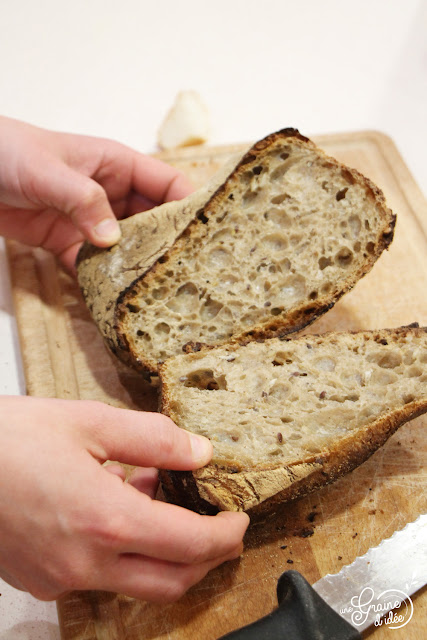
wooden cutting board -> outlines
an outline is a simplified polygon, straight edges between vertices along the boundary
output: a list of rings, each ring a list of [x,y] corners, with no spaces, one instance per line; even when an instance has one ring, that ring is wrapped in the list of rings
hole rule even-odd
[[[213,640],[268,613],[276,606],[275,589],[278,576],[289,568],[298,570],[312,583],[327,573],[333,573],[427,510],[427,497],[425,489],[426,418],[422,417],[402,427],[385,446],[354,472],[331,486],[282,508],[279,514],[249,529],[243,558],[215,569],[177,603],[164,606],[153,605],[120,595],[97,592],[75,592],[59,600],[58,609],[62,640],[97,640],[194,639]],[[54,260],[46,253],[10,243],[9,253],[13,290],[28,392],[37,396],[100,400],[119,407],[156,410],[156,393],[134,373],[126,369],[108,354],[82,301],[75,282],[55,266]],[[327,152],[366,174],[384,190],[389,204],[398,215],[395,238],[389,251],[383,255],[370,273],[325,316],[314,324],[310,331],[376,328],[398,326],[416,321],[427,326],[427,205],[391,139],[377,132],[361,132],[314,138]],[[160,156],[187,173],[196,185],[200,185],[236,151],[245,147],[191,148]],[[415,640],[423,636],[427,619],[427,594],[425,590],[414,597],[414,614],[410,622],[398,631],[379,626],[371,634],[374,639]]]

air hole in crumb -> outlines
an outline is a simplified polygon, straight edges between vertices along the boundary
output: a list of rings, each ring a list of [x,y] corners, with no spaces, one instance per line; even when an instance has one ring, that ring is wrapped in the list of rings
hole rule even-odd
[[[418,377],[422,375],[423,374],[423,370],[419,367],[417,366],[413,366],[409,368],[408,372],[408,376],[411,377]]]
[[[383,368],[390,369],[398,367],[402,362],[402,355],[398,352],[389,351],[386,353],[380,352],[368,355],[367,360],[370,362],[375,362],[379,366]]]
[[[348,247],[343,247],[337,254],[335,257],[335,261],[339,266],[344,268],[350,265],[353,259],[353,254],[350,249],[346,248]]]
[[[292,223],[291,218],[284,211],[274,207],[264,213],[264,218],[270,221],[279,227],[284,228],[289,228]]]
[[[135,333],[137,333],[137,336],[141,338],[147,342],[149,342],[151,341],[151,337],[148,333],[141,330],[139,330]]]
[[[255,201],[258,196],[258,192],[250,191],[252,190],[247,190],[244,194],[242,200],[242,207],[249,207],[253,205]]]
[[[273,364],[274,366],[282,365],[285,363],[289,364],[293,361],[290,353],[288,352],[287,352],[280,351],[275,353]]]
[[[293,301],[301,299],[305,295],[306,291],[306,282],[304,277],[300,275],[291,275],[284,280],[280,287],[279,291],[280,295],[285,297],[289,301]]]
[[[280,267],[283,271],[287,271],[290,270],[291,266],[291,263],[289,259],[287,258],[285,258],[285,259],[281,261],[279,265]]]
[[[290,236],[290,241],[291,245],[296,246],[302,239],[302,235],[298,234],[292,234],[294,235]]]
[[[197,218],[204,224],[206,224],[208,222],[208,218],[205,214],[203,209],[197,213]]]
[[[290,199],[290,197],[287,193],[283,193],[275,196],[272,198],[271,199],[271,203],[274,204],[282,204],[285,200]]]
[[[232,241],[233,239],[233,231],[231,227],[224,227],[226,228],[222,228],[218,231],[211,237],[210,242],[211,244],[218,243],[223,243],[226,241]]]
[[[355,215],[352,215],[349,219],[349,225],[353,235],[353,237],[357,238],[359,234],[361,229],[361,222],[359,217]]]
[[[182,381],[185,387],[196,388],[202,390],[227,390],[227,385],[225,375],[215,376],[212,370],[208,369],[204,370],[196,370],[186,375]]]
[[[332,287],[332,283],[328,282],[327,282],[322,285],[321,290],[322,293],[329,293]]]
[[[152,295],[154,299],[159,300],[165,298],[168,292],[168,288],[164,286],[162,286],[158,288],[153,290]]]
[[[207,257],[207,264],[209,268],[217,269],[228,266],[233,262],[233,258],[231,253],[222,247],[218,247],[211,250]]]
[[[271,315],[276,316],[282,313],[283,309],[281,308],[275,307],[270,310]]]
[[[126,306],[128,310],[132,313],[136,313],[140,311],[140,307],[131,303],[128,303]]]
[[[167,307],[178,313],[190,313],[198,307],[199,302],[198,289],[196,285],[191,282],[187,282],[179,287],[176,292],[174,297],[167,303]]]
[[[337,192],[336,195],[336,200],[339,201],[345,198],[346,194],[348,190],[348,187],[345,187]]]
[[[257,166],[252,169],[252,170],[255,175],[259,175],[262,172],[263,168],[262,166]]]
[[[322,271],[323,270],[328,267],[332,265],[332,262],[331,258],[327,258],[323,256],[318,260],[319,267]]]
[[[280,158],[284,160],[287,160],[289,157],[289,153],[285,152],[284,152],[280,154]]]
[[[375,253],[375,244],[372,242],[368,242],[366,246],[366,250],[367,250],[370,255],[371,253],[371,255]]]
[[[227,287],[234,284],[238,282],[238,278],[234,275],[228,272],[222,272],[219,276],[219,285],[223,287]]]
[[[321,357],[315,361],[314,366],[318,369],[322,371],[327,371],[331,372],[335,370],[336,364],[336,363],[332,358],[326,357]]]
[[[290,168],[290,163],[288,162],[284,162],[284,163],[280,165],[273,170],[271,174],[271,179],[274,180],[272,181],[281,179],[289,168]]]
[[[270,390],[268,395],[271,397],[281,401],[287,398],[290,392],[290,387],[282,383],[275,383],[271,389]]]
[[[170,332],[170,327],[167,323],[163,322],[159,322],[155,327],[155,332],[163,334],[169,334]]]
[[[312,291],[309,295],[309,299],[312,300],[313,300],[317,299],[318,295],[318,292],[316,291]]]
[[[222,304],[212,299],[208,298],[202,307],[200,311],[200,315],[202,319],[202,321],[206,321],[211,319],[215,317],[219,312],[223,306]]]
[[[415,400],[415,396],[412,394],[407,394],[403,395],[402,399],[404,403],[404,404],[408,404],[414,401]]]
[[[278,252],[283,251],[288,245],[287,239],[283,236],[279,234],[270,234],[272,235],[265,236],[262,241],[267,251]]]

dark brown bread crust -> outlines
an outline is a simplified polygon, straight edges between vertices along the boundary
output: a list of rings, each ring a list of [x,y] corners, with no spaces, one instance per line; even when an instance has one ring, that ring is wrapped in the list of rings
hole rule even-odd
[[[352,274],[340,291],[336,289],[316,301],[308,300],[298,308],[281,317],[273,317],[269,321],[234,336],[228,341],[244,344],[250,341],[279,337],[298,331],[310,324],[334,306],[341,297],[355,286],[358,281],[369,272],[382,252],[388,248],[393,239],[396,217],[386,206],[384,195],[377,186],[355,169],[348,168],[325,154],[312,142],[293,128],[285,128],[257,142],[242,158],[228,178],[214,193],[199,211],[177,239],[190,235],[197,226],[207,223],[218,199],[226,198],[230,178],[248,170],[248,165],[255,164],[258,160],[258,155],[284,138],[293,138],[302,142],[324,155],[325,160],[330,162],[331,166],[339,166],[350,182],[362,182],[384,213],[384,231],[380,237],[371,255],[367,256],[365,264]],[[181,249],[176,243],[153,263],[150,268],[137,278],[120,293],[115,306],[114,319],[114,340],[109,342],[110,349],[123,361],[137,370],[154,374],[158,373],[158,363],[134,352],[123,329],[122,319],[130,310],[126,307],[136,293],[136,287],[141,280],[148,282],[154,278],[159,267],[180,253]],[[183,348],[184,352],[198,351],[209,346],[200,342],[189,342]]]
[[[415,401],[382,415],[376,420],[355,433],[340,441],[328,451],[315,456],[312,455],[285,468],[290,478],[295,478],[286,488],[251,508],[245,509],[244,503],[236,495],[233,510],[245,510],[252,517],[258,518],[271,512],[280,503],[284,503],[303,496],[335,481],[360,465],[379,449],[397,429],[407,422],[427,412],[427,396],[425,400]],[[235,479],[244,478],[246,474],[258,471],[263,473],[280,468],[276,465],[259,465],[254,469],[238,468],[231,463],[224,462],[224,464],[211,464],[201,470],[192,471],[174,471],[164,470],[160,471],[160,478],[166,499],[171,502],[200,513],[212,515],[221,510],[219,506],[208,501],[200,495],[200,474],[204,474],[204,480],[208,482],[210,477],[224,487],[225,493],[232,492],[232,484]],[[417,322],[397,329],[371,332],[378,340],[385,337],[390,330],[397,335],[404,336],[410,333],[427,333],[427,327],[419,328]],[[162,392],[160,406],[163,414],[170,415],[169,398]],[[300,467],[308,471],[300,478],[296,472]],[[256,490],[252,481],[251,489]],[[352,334],[359,333],[354,331],[347,333]]]

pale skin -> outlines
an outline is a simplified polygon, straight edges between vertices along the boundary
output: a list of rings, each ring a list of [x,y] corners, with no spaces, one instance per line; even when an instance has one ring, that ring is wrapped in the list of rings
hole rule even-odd
[[[118,592],[152,602],[174,602],[211,570],[226,561],[238,558],[243,548],[242,540],[250,519],[244,513],[221,513],[216,516],[204,516],[154,499],[158,487],[157,468],[192,470],[207,464],[212,456],[212,444],[205,438],[193,437],[160,414],[117,409],[101,403],[24,397],[0,397],[0,576],[15,587],[26,590],[39,599],[52,600],[71,590],[97,589]],[[111,246],[121,236],[116,219],[189,194],[192,185],[175,169],[112,141],[47,131],[0,116],[0,235],[50,250],[72,273],[78,249],[84,237],[98,246]],[[125,483],[123,469],[117,465],[102,465],[111,459],[138,467]]]

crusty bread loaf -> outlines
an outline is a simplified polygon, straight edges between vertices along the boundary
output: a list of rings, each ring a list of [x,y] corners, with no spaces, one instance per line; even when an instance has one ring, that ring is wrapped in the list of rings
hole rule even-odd
[[[244,342],[284,335],[304,327],[326,311],[368,271],[393,238],[395,217],[386,206],[382,192],[361,174],[329,157],[294,129],[284,129],[256,143],[231,170],[227,168],[212,183],[180,202],[170,203],[121,223],[124,237],[117,246],[107,250],[98,250],[85,246],[79,254],[78,275],[83,295],[107,343],[120,358],[137,369],[156,373],[160,362],[183,351],[194,351],[205,345],[218,345],[233,341]]]
[[[203,513],[212,513],[218,510],[244,510],[253,513],[269,510],[278,502],[287,501],[333,481],[363,462],[403,423],[427,411],[427,328],[412,326],[391,330],[351,333],[330,333],[323,335],[252,342],[244,346],[233,344],[171,358],[160,367],[162,410],[182,428],[209,437],[214,447],[214,457],[209,465],[193,472],[160,472],[165,493],[169,500]]]

